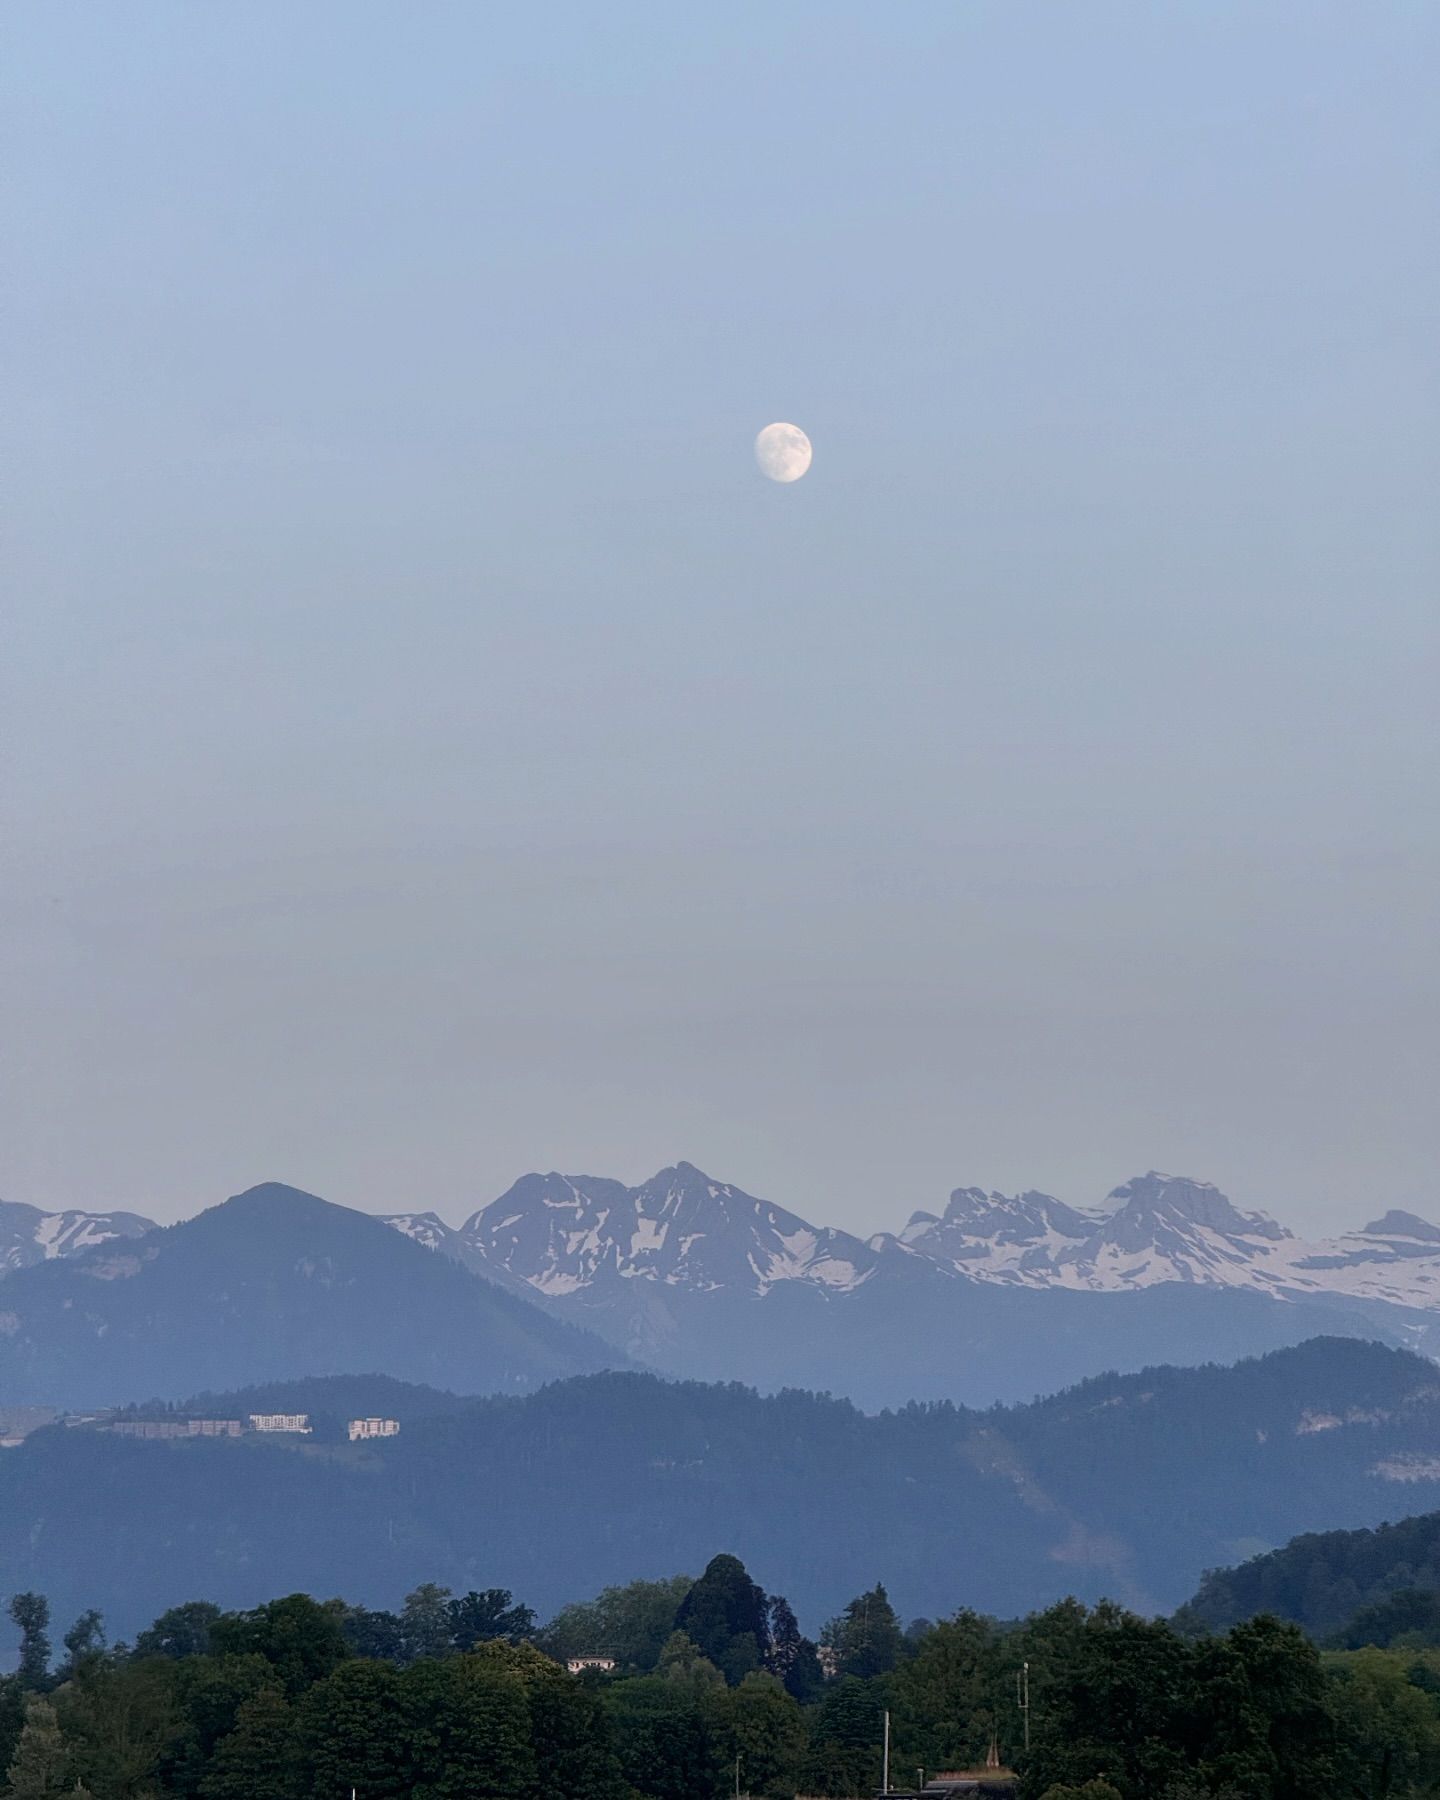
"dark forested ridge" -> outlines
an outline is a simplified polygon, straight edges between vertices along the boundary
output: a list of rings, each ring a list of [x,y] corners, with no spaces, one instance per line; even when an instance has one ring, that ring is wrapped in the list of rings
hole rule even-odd
[[[82,1408],[307,1375],[371,1371],[474,1393],[525,1391],[551,1378],[625,1364],[625,1354],[417,1244],[373,1218],[278,1185],[252,1190],[181,1224],[16,1272],[5,1281],[0,1338],[0,1401]]]
[[[388,1398],[403,1420],[400,1437],[371,1447],[260,1439],[145,1444],[78,1427],[52,1426],[0,1458],[0,1590],[44,1588],[64,1611],[98,1603],[124,1634],[170,1603],[202,1592],[226,1606],[250,1605],[279,1588],[343,1594],[387,1606],[423,1578],[458,1588],[499,1582],[545,1610],[611,1582],[699,1567],[717,1540],[732,1542],[765,1585],[785,1591],[803,1620],[821,1617],[883,1570],[903,1611],[933,1616],[965,1604],[1008,1618],[1068,1592],[1166,1611],[1192,1593],[1203,1571],[1321,1526],[1374,1524],[1440,1488],[1431,1475],[1412,1481],[1440,1428],[1432,1365],[1408,1354],[1350,1340],[1318,1340],[1231,1368],[1164,1369],[1094,1380],[1038,1404],[979,1413],[941,1404],[867,1417],[843,1400],[607,1374],[559,1382],[521,1399]],[[324,1383],[304,1389],[314,1411],[325,1412]],[[346,1406],[365,1396],[347,1385]]]
[[[1440,1644],[1440,1512],[1431,1512],[1373,1528],[1308,1533],[1236,1567],[1210,1571],[1176,1620],[1187,1628],[1221,1629],[1261,1611],[1294,1621],[1319,1638],[1381,1644],[1416,1636]]]
[[[139,1417],[172,1416],[246,1419],[252,1413],[308,1414],[315,1436],[333,1439],[348,1418],[371,1416],[393,1417],[411,1427],[423,1420],[470,1410],[474,1397],[373,1373],[367,1374],[316,1376],[260,1383],[238,1389],[200,1392],[180,1402],[158,1401],[123,1410]]]

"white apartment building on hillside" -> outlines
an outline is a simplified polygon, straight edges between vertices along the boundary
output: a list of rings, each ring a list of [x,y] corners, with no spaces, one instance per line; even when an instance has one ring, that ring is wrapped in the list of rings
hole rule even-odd
[[[347,1424],[348,1437],[351,1442],[361,1440],[393,1437],[399,1433],[400,1425],[398,1420],[391,1418],[371,1417],[352,1419]]]
[[[310,1433],[309,1413],[284,1414],[249,1414],[250,1430],[258,1432]]]

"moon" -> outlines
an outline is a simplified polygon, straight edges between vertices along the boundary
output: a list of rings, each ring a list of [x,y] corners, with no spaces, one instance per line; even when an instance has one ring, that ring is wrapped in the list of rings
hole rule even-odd
[[[756,460],[763,474],[771,480],[780,483],[791,483],[806,475],[812,460],[812,446],[806,433],[796,425],[786,422],[773,422],[760,431],[755,440]]]

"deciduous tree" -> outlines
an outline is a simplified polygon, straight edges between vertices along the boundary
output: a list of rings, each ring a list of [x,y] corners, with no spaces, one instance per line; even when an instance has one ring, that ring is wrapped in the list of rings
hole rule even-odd
[[[353,1790],[367,1800],[386,1800],[406,1794],[411,1777],[400,1672],[387,1662],[357,1658],[339,1666],[306,1694],[299,1708],[300,1733],[306,1756],[308,1777],[313,1793],[345,1797]]]
[[[835,1653],[837,1673],[867,1680],[885,1674],[897,1666],[905,1650],[904,1636],[883,1584],[877,1583],[874,1588],[851,1601],[842,1615],[828,1623],[822,1639]]]
[[[767,1667],[782,1683],[789,1694],[804,1705],[819,1697],[823,1685],[823,1676],[815,1644],[801,1634],[795,1615],[784,1596],[772,1596],[769,1603],[769,1626],[770,1646]]]
[[[612,1722],[622,1776],[630,1788],[652,1800],[716,1800],[718,1764],[700,1695],[690,1686],[651,1675],[622,1682],[604,1692],[603,1699]]]
[[[211,1648],[211,1629],[222,1616],[221,1608],[208,1601],[193,1601],[168,1609],[135,1639],[134,1653],[136,1657],[164,1656],[178,1659],[205,1655]]]
[[[414,1800],[536,1800],[536,1771],[525,1691],[520,1678],[480,1657],[463,1656],[421,1661],[403,1671],[400,1687],[402,1729],[408,1753],[407,1789]]]
[[[42,1689],[48,1680],[51,1649],[48,1631],[50,1616],[49,1604],[44,1595],[28,1591],[12,1595],[8,1608],[9,1616],[22,1635],[16,1674],[23,1688],[33,1690]]]
[[[97,1800],[147,1800],[154,1790],[157,1776],[183,1724],[174,1697],[177,1664],[162,1659],[148,1659],[132,1666],[95,1656],[79,1665],[76,1674],[56,1695],[57,1713],[70,1749],[73,1772]]]
[[[667,1580],[651,1581],[641,1580],[604,1589],[594,1600],[564,1607],[537,1636],[537,1641],[551,1654],[563,1660],[571,1656],[600,1653],[613,1656],[621,1668],[652,1671],[675,1625],[676,1611],[694,1584],[689,1576],[677,1576]]]
[[[676,1630],[670,1636],[661,1652],[655,1671],[658,1676],[674,1683],[686,1685],[695,1690],[702,1690],[708,1687],[723,1685],[724,1677],[714,1663],[704,1656],[692,1639],[684,1631]]]
[[[482,1591],[471,1590],[463,1596],[448,1602],[447,1610],[451,1631],[451,1643],[456,1650],[465,1651],[482,1642],[499,1639],[515,1642],[528,1637],[534,1629],[535,1615],[532,1609],[514,1602],[510,1590],[493,1588]]]
[[[241,1705],[234,1730],[219,1743],[200,1787],[201,1800],[300,1800],[305,1788],[296,1717],[283,1692],[269,1687]]]
[[[55,1707],[43,1696],[31,1693],[27,1699],[23,1727],[7,1771],[8,1792],[12,1800],[57,1800],[73,1784],[70,1778],[70,1753],[61,1730]]]
[[[748,1675],[736,1688],[717,1689],[710,1702],[712,1727],[722,1768],[732,1769],[738,1756],[743,1791],[768,1796],[794,1796],[803,1774],[808,1732],[802,1710],[777,1677],[763,1672]]]
[[[81,1614],[62,1638],[67,1657],[59,1675],[62,1680],[72,1679],[85,1668],[103,1657],[106,1643],[102,1616],[98,1610],[90,1609]]]
[[[869,1792],[878,1786],[881,1772],[882,1701],[875,1685],[853,1676],[843,1676],[830,1685],[814,1717],[807,1773],[807,1790],[820,1795],[851,1796]]]
[[[287,1695],[293,1697],[330,1673],[349,1653],[340,1621],[333,1608],[318,1603],[305,1594],[293,1594],[244,1613],[227,1615],[214,1622],[211,1629],[212,1643],[221,1652],[262,1655],[275,1667]]]
[[[452,1597],[450,1589],[433,1583],[424,1583],[406,1596],[400,1618],[403,1659],[408,1662],[446,1656],[452,1652],[452,1624],[449,1609]]]

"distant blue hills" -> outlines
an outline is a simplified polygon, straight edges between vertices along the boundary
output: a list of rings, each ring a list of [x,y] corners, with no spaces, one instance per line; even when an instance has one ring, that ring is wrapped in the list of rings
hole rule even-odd
[[[75,1409],[296,1376],[376,1372],[471,1393],[522,1392],[559,1377],[630,1364],[626,1354],[403,1236],[378,1220],[279,1184],[267,1183],[185,1221],[15,1271],[0,1288],[0,1404],[30,1403]]]
[[[399,1417],[399,1437],[356,1447],[325,1437],[139,1442],[85,1426],[54,1424],[0,1455],[0,1591],[46,1590],[61,1622],[93,1604],[127,1637],[166,1606],[202,1596],[236,1607],[296,1589],[389,1607],[424,1579],[458,1588],[505,1586],[543,1614],[610,1583],[696,1571],[720,1548],[736,1552],[768,1590],[787,1593],[810,1628],[880,1578],[904,1613],[936,1616],[965,1605],[1009,1617],[1068,1593],[1167,1612],[1193,1592],[1203,1572],[1313,1530],[1362,1526],[1440,1505],[1440,1390],[1429,1361],[1378,1345],[1328,1337],[1238,1364],[1099,1377],[1027,1406],[977,1411],[936,1403],[867,1417],[848,1402],[796,1391],[765,1398],[742,1386],[671,1382],[619,1371],[569,1377],[517,1398],[462,1399],[388,1379],[320,1378],[203,1397],[200,1409],[232,1417],[270,1407],[337,1419],[349,1410]]]
[[[168,1229],[125,1215],[17,1213],[10,1272],[0,1284],[0,1404],[83,1408],[316,1375],[377,1373],[466,1394],[522,1394],[549,1380],[611,1368],[838,1393],[869,1409],[930,1398],[977,1404],[1028,1399],[1094,1373],[1258,1355],[1324,1333],[1428,1348],[1431,1317],[1343,1293],[1295,1298],[1201,1279],[1202,1259],[1234,1247],[1263,1266],[1277,1228],[1236,1212],[1211,1188],[1154,1176],[1129,1185],[1120,1224],[1163,1242],[1172,1277],[1114,1292],[1052,1284],[1065,1265],[1037,1266],[1046,1245],[1064,1247],[1085,1222],[1043,1195],[1008,1200],[959,1189],[943,1221],[919,1214],[903,1237],[861,1240],[807,1222],[682,1163],[635,1189],[588,1178],[529,1176],[457,1232],[426,1213],[382,1221],[279,1184],[264,1184]],[[1421,1271],[1435,1247],[1403,1235],[1367,1239],[1360,1254],[1374,1258],[1414,1249],[1404,1267]],[[1015,1267],[1017,1280],[967,1277],[982,1251]]]

